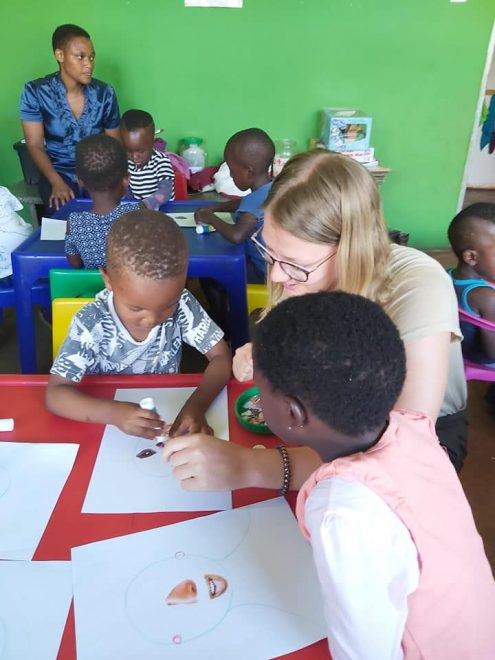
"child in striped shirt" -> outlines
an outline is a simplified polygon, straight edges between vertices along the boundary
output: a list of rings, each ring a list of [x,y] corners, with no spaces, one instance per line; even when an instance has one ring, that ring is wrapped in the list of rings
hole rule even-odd
[[[124,113],[121,119],[121,130],[122,140],[128,156],[129,186],[129,191],[132,197],[143,201],[146,206],[153,210],[158,210],[161,205],[170,200],[174,200],[174,171],[170,160],[164,153],[154,149],[155,124],[152,117],[148,112],[134,109]]]

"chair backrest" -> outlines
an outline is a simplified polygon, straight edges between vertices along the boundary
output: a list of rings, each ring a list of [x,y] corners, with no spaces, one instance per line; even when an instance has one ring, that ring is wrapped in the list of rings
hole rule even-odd
[[[187,179],[184,173],[183,173],[174,167],[174,174],[175,178],[174,185],[175,201],[183,201],[188,199]]]
[[[464,358],[464,367],[466,380],[480,380],[484,381],[495,382],[495,368],[471,361],[467,358]],[[470,314],[459,308],[459,317],[461,322],[467,323],[488,331],[495,333],[495,323],[492,323],[482,318]]]
[[[262,284],[247,284],[247,293],[248,313],[250,314],[256,309],[265,307],[268,301],[268,289],[266,285]]]
[[[100,291],[106,287],[101,274],[99,270],[73,269],[51,269],[49,274],[50,282],[50,294],[52,302],[56,298],[92,298]]]
[[[67,335],[68,329],[74,314],[85,305],[95,299],[90,297],[88,298],[57,298],[52,301],[52,340],[53,358],[57,355],[59,349],[64,340]]]

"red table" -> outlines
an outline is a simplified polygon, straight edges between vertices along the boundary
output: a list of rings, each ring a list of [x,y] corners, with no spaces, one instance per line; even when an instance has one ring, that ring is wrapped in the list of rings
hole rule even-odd
[[[103,425],[81,423],[57,417],[46,411],[44,404],[45,389],[48,377],[44,375],[0,375],[0,418],[13,417],[15,421],[14,432],[1,434],[1,441],[34,442],[72,442],[80,445],[75,463],[33,558],[35,560],[71,560],[71,547],[145,530],[209,514],[201,512],[173,512],[146,514],[82,514],[81,510],[104,429]],[[116,388],[192,387],[198,384],[201,374],[162,376],[87,376],[81,388],[86,392],[106,398],[113,398]],[[273,448],[278,442],[275,437],[254,435],[242,427],[233,413],[229,417],[230,440],[248,446],[260,443]],[[73,606],[71,606],[57,660],[74,660],[76,656]],[[276,496],[276,491],[264,489],[246,489],[233,492],[233,507],[239,507]],[[284,657],[296,660],[329,660],[327,641],[322,641]],[[228,386],[229,411],[233,410],[235,399],[250,385],[231,381]],[[291,493],[287,499],[294,508],[295,496]]]

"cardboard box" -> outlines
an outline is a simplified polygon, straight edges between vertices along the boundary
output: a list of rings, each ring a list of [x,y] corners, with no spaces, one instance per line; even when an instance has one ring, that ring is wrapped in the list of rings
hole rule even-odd
[[[335,151],[359,151],[369,149],[371,137],[372,118],[368,116],[361,110],[346,108],[337,108],[329,107],[322,110],[321,123],[321,140],[324,146],[329,149]]]

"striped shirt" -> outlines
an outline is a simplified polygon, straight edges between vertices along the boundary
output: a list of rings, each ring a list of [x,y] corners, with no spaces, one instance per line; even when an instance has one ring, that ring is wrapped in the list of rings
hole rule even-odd
[[[151,157],[146,164],[139,168],[130,160],[128,161],[129,183],[129,187],[134,198],[139,199],[143,199],[157,192],[160,180],[168,179],[174,181],[174,171],[171,163],[167,156],[162,152],[153,149]],[[175,199],[174,193],[172,190],[171,200]]]

